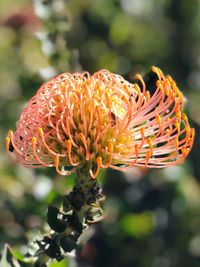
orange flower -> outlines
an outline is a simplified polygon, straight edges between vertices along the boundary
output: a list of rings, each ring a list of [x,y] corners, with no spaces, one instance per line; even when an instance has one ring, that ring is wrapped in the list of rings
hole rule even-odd
[[[17,157],[18,161],[28,167],[55,166],[58,173],[64,176],[76,170],[77,167],[87,165],[90,170],[91,177],[96,178],[100,169],[109,167],[119,170],[123,170],[131,166],[140,166],[158,168],[174,165],[184,160],[191,149],[194,137],[194,129],[190,128],[187,117],[183,112],[183,96],[170,76],[164,76],[159,68],[152,67],[152,71],[157,75],[156,89],[152,97],[146,88],[145,83],[140,75],[136,76],[141,85],[141,89],[137,83],[131,84],[118,75],[102,70],[91,75],[86,72],[82,74],[77,73],[73,74],[65,73],[58,76],[43,84],[36,94],[30,101],[22,113],[15,132],[9,131],[6,141],[7,150],[13,150]],[[73,167],[71,171],[67,171],[67,166]]]

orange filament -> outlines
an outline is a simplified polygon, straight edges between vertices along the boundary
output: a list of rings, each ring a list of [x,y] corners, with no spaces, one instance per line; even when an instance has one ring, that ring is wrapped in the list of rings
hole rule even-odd
[[[137,144],[135,144],[135,151],[136,161],[138,159],[139,151],[139,145]]]
[[[195,132],[194,128],[191,128],[190,131],[191,135],[191,139],[193,136],[194,138]],[[192,144],[193,142],[192,138],[191,140],[190,140]]]
[[[38,128],[38,133],[41,138],[44,145],[48,151],[50,153],[55,156],[59,155],[59,156],[63,157],[66,155],[64,154],[60,154],[53,151],[47,144],[44,137],[44,133],[42,129],[43,128]]]
[[[149,165],[148,164],[149,160],[150,159],[152,154],[151,155],[151,151],[147,151],[146,155],[146,159],[145,166]]]
[[[180,133],[180,125],[178,121],[175,121],[175,126],[178,132],[178,136]]]
[[[102,158],[100,157],[98,157],[96,163],[97,161],[97,169],[95,173],[95,175],[92,170],[90,170],[90,174],[93,179],[97,179],[96,178],[100,170],[102,163]]]
[[[76,166],[80,163],[74,163],[72,159],[71,153],[72,143],[71,145],[71,140],[67,140],[66,142],[68,154],[68,158],[69,162],[72,166]]]
[[[55,163],[56,170],[61,176],[62,174],[59,169],[59,157],[57,154],[54,159],[54,165]]]
[[[141,75],[140,74],[136,74],[135,77],[135,79],[137,79],[141,82],[143,89],[143,94],[145,92],[146,88],[145,82],[144,81]]]
[[[146,91],[145,94],[147,102],[148,101],[150,100],[150,95],[149,91]]]
[[[176,113],[177,121],[180,122],[181,120],[182,114],[181,116],[181,111],[180,110],[176,111]]]
[[[175,138],[175,142],[176,154],[178,152],[179,146],[179,141],[178,137]]]
[[[134,88],[138,94],[141,93],[140,88],[138,84],[134,84]]]
[[[82,132],[81,134],[80,132],[79,137],[81,140],[85,148],[86,154],[86,161],[90,160],[89,159],[89,155],[90,156],[87,144],[85,136]]]
[[[107,147],[108,147],[109,156],[110,156],[108,163],[104,165],[102,164],[103,169],[104,168],[107,168],[111,165],[113,157],[113,147],[112,143],[108,143]]]
[[[100,113],[100,111],[98,107],[96,107],[98,121],[97,130],[96,141],[95,139],[94,145],[96,145],[100,137],[101,127],[101,123],[100,116],[101,118]]]
[[[162,129],[162,120],[160,115],[156,115],[156,117],[155,117],[159,127],[160,133]]]
[[[182,114],[182,119],[187,123],[188,123],[188,119],[185,113]]]
[[[68,136],[71,141],[73,145],[73,146],[78,147],[78,145],[74,142],[70,129],[69,125],[68,118],[65,119],[66,127],[65,126],[64,122],[65,121],[61,120],[61,124],[66,134],[67,136],[68,134]]]
[[[60,162],[59,157],[57,154],[54,158],[54,162],[56,169],[57,173],[58,173],[63,176],[68,175],[72,173],[72,171],[68,171],[60,170],[59,167],[59,160]]]
[[[53,165],[52,164],[48,164],[41,160],[37,153],[36,148],[36,144],[37,140],[36,137],[32,137],[32,146],[33,154],[34,156],[41,165],[52,167]]]
[[[140,130],[141,136],[141,147],[144,143],[144,140],[145,130],[143,126]]]
[[[10,130],[8,133],[8,138],[10,138],[10,142],[11,142],[14,148],[20,156],[23,156],[22,150],[21,152],[15,144],[13,136],[13,131]]]

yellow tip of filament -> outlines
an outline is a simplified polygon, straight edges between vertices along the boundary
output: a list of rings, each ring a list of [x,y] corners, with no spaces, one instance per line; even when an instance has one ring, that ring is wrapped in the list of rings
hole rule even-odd
[[[159,80],[161,79],[161,75],[160,71],[161,73],[160,69],[154,66],[152,66],[151,69],[152,73],[153,72],[158,76]]]
[[[178,132],[179,135],[180,132],[180,125],[178,121],[175,121],[175,126]]]
[[[166,129],[165,133],[167,134],[165,135],[170,135],[170,129]]]
[[[41,138],[43,136],[43,132],[42,128],[39,127],[38,129],[38,133]]]
[[[150,158],[151,158],[152,154],[151,156],[151,151],[147,151],[146,156],[146,165],[145,163],[146,167],[148,163]]]
[[[148,91],[146,91],[145,95],[148,102],[150,98],[150,92]]]
[[[159,125],[160,126],[161,126],[162,120],[160,115],[156,115],[156,119]]]
[[[142,78],[143,77],[139,74],[136,74],[135,77],[135,79],[141,80]]]
[[[184,146],[181,150],[183,157],[184,158],[187,156],[188,152],[186,148]]]
[[[12,143],[12,145],[17,153],[21,156],[23,155],[22,151],[18,148],[14,141],[13,131],[10,130],[8,133],[8,135],[6,139],[7,141],[6,140],[7,144],[5,145],[8,145],[8,151],[9,149],[9,144]],[[10,142],[9,140],[10,138]]]
[[[9,130],[8,135],[9,138],[11,139],[13,135],[13,131],[11,130]]]
[[[153,154],[153,142],[151,138],[148,138],[147,142],[150,148],[150,152],[149,150],[150,154],[150,158]]]
[[[186,114],[184,112],[182,115],[182,119],[187,123],[188,123],[188,119]]]
[[[35,138],[37,137],[32,137],[32,144],[36,144],[37,139]]]
[[[154,66],[152,66],[151,69],[151,71],[156,72],[157,72],[158,68]]]
[[[191,128],[190,132],[192,137],[193,136],[195,135],[195,129],[193,128]]]
[[[9,147],[11,140],[8,136],[7,138],[6,136],[5,141],[6,150],[9,151]]]
[[[139,92],[140,94],[140,87],[136,84],[134,84],[134,88],[138,94]]]
[[[181,117],[182,115],[180,110],[179,109],[176,113],[177,120],[180,122],[181,121]]]

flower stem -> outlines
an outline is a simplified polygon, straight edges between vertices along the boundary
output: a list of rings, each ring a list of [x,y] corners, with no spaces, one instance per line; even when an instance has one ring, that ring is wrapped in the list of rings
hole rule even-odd
[[[85,229],[89,227],[90,224],[95,223],[103,219],[103,212],[99,203],[103,200],[103,195],[101,194],[101,190],[96,179],[92,179],[90,175],[88,166],[82,166],[77,171],[77,175],[74,188],[68,195],[64,196],[62,207],[59,209],[55,207],[48,207],[47,221],[51,229],[50,234],[43,236],[42,240],[35,240],[38,248],[34,256],[34,260],[33,264],[27,266],[42,267],[46,267],[48,263],[51,259],[55,259],[60,262],[63,259],[67,252],[70,252],[78,247],[78,241],[80,236]]]

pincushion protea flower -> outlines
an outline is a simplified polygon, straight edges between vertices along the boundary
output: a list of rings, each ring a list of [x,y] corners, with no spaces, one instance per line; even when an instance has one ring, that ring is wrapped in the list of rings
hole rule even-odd
[[[193,146],[194,130],[190,128],[187,117],[182,111],[184,98],[171,77],[165,76],[159,68],[152,67],[152,71],[157,75],[156,90],[152,96],[147,89],[144,80],[140,75],[135,75],[139,82],[131,84],[118,75],[102,70],[91,75],[87,72],[74,74],[64,73],[43,84],[36,94],[30,101],[22,113],[15,132],[9,131],[6,141],[7,149],[14,150],[18,161],[28,167],[55,166],[58,173],[64,175],[71,173],[79,166],[89,165],[91,178],[96,178],[100,168],[111,168],[119,170],[123,170],[131,166],[140,166],[157,168],[174,165],[184,160]],[[67,166],[73,167],[71,171],[67,171]]]

